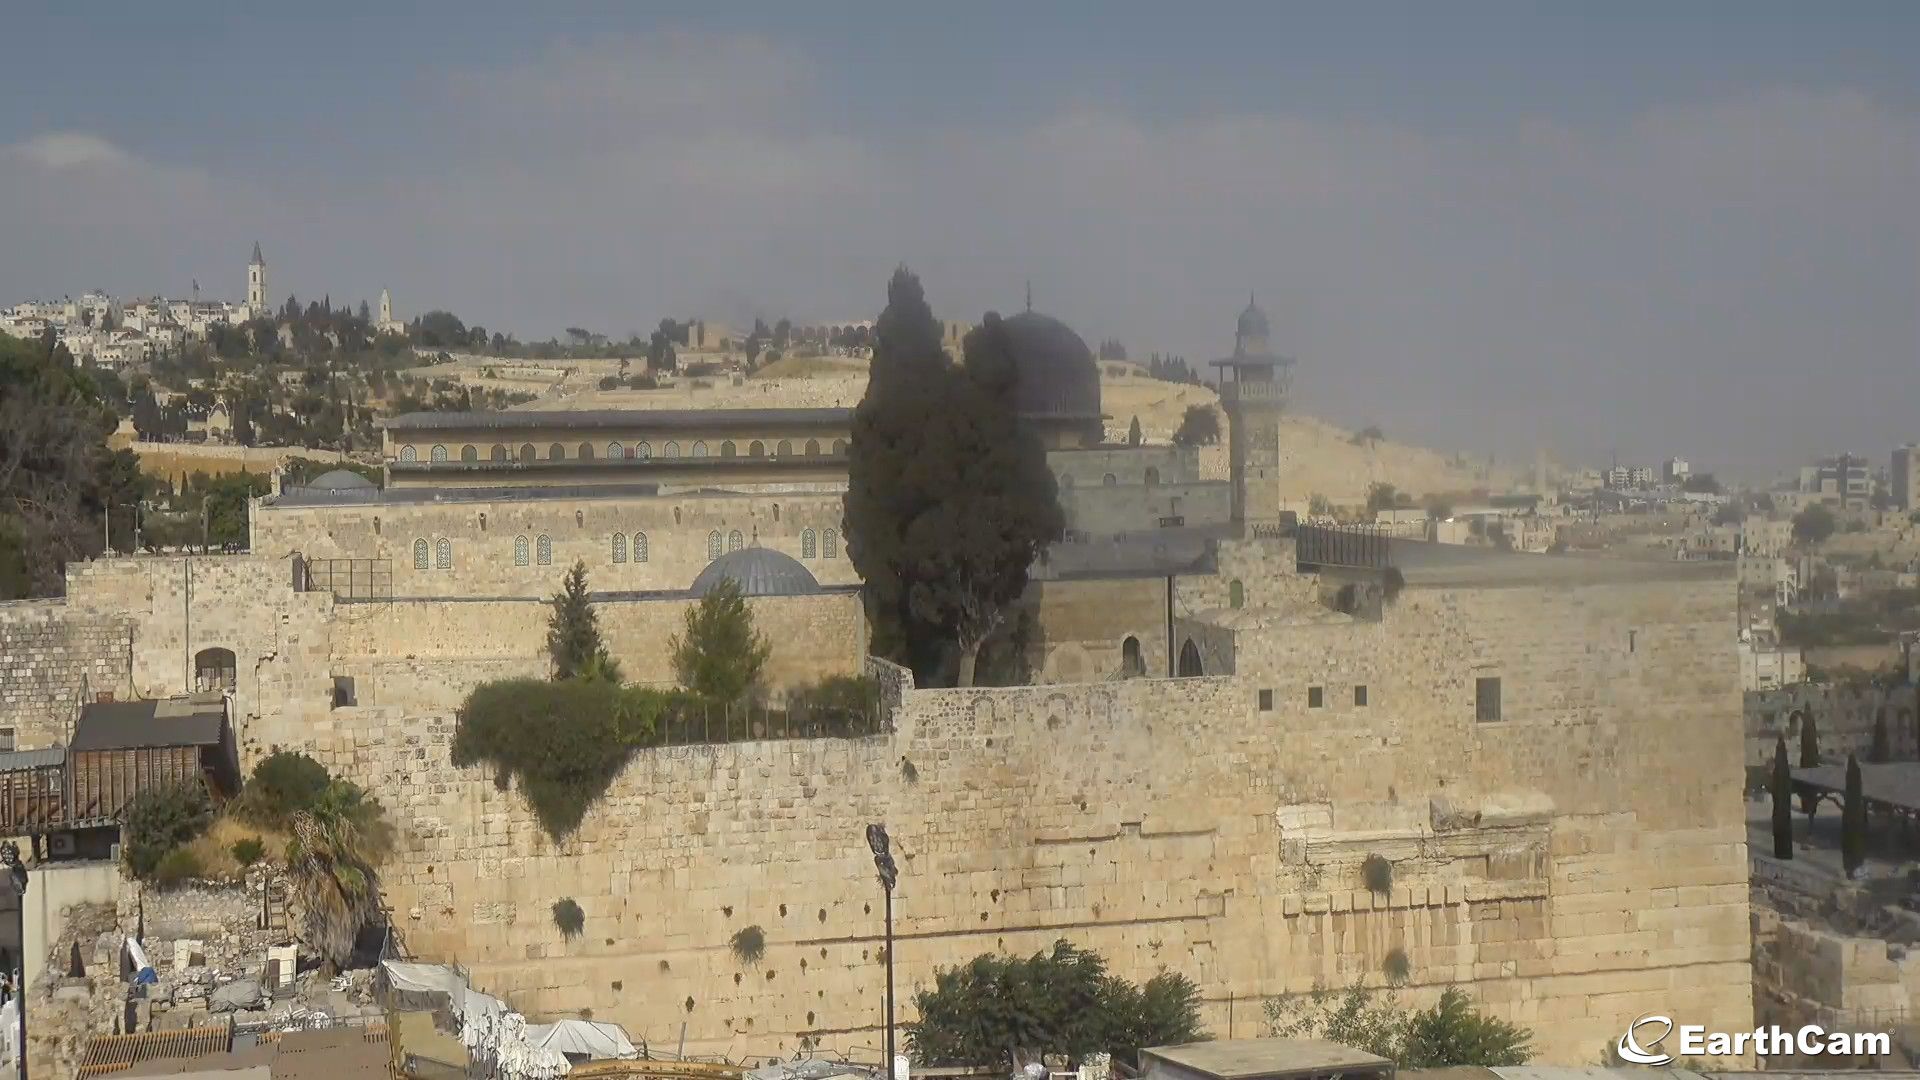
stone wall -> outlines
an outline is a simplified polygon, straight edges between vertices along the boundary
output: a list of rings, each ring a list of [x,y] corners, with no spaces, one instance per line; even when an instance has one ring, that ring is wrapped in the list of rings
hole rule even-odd
[[[340,710],[318,751],[388,801],[406,828],[410,850],[387,876],[388,895],[416,954],[467,963],[477,979],[535,1014],[591,1010],[657,1042],[687,1025],[689,1051],[790,1053],[804,1035],[831,1049],[871,1045],[880,1016],[880,900],[862,830],[886,822],[900,859],[896,957],[903,1013],[936,970],[987,951],[1031,952],[1062,936],[1101,951],[1128,978],[1178,969],[1200,983],[1210,1028],[1225,1035],[1230,1000],[1245,1036],[1265,996],[1360,980],[1378,983],[1389,951],[1408,955],[1415,1001],[1462,983],[1499,1014],[1534,1027],[1546,1063],[1592,1062],[1634,1015],[1685,1006],[1687,1021],[1745,1030],[1752,1007],[1735,659],[1729,640],[1731,581],[1596,588],[1408,589],[1382,623],[1235,636],[1243,669],[1236,678],[1159,679],[982,690],[915,690],[896,675],[896,731],[882,738],[732,744],[641,752],[574,836],[556,845],[539,830],[518,794],[448,763],[451,720],[378,709]],[[1474,720],[1474,681],[1486,670],[1514,680],[1501,723]],[[1312,709],[1289,687],[1354,685],[1369,685],[1368,706]],[[1362,887],[1357,867],[1372,853],[1395,863],[1393,889],[1377,896]],[[586,911],[586,932],[569,941],[552,925],[551,905],[565,897]],[[745,964],[728,943],[749,925],[765,932],[765,957]]]
[[[841,535],[841,498],[838,494],[797,492],[781,494],[733,495],[709,494],[611,496],[573,499],[506,499],[495,501],[398,502],[349,506],[304,507],[256,503],[251,550],[266,556],[285,557],[296,551],[311,559],[354,558],[390,560],[395,597],[550,597],[575,561],[585,562],[593,591],[685,590],[710,561],[711,534],[719,533],[723,551],[737,532],[743,545],[777,549],[801,561],[822,584],[855,584],[857,578]],[[415,569],[414,543],[427,540],[430,569]],[[436,568],[439,540],[449,540],[451,567]],[[626,562],[613,562],[615,533],[626,540]],[[515,564],[518,537],[528,540],[527,565]],[[635,533],[645,536],[646,560],[635,561]],[[538,538],[549,539],[550,563],[540,564]],[[803,537],[811,529],[815,542],[810,556]]]
[[[31,749],[69,741],[79,705],[101,693],[124,695],[128,692],[133,628],[131,617],[116,612],[78,612],[62,599],[0,603],[0,725],[0,745],[6,742],[4,734],[10,732],[14,748]]]
[[[1152,485],[1080,486],[1059,489],[1059,498],[1068,529],[1096,536],[1161,528],[1162,518],[1180,518],[1186,526],[1221,524],[1229,520],[1231,509],[1231,486],[1218,480],[1187,483],[1159,483]]]
[[[1872,746],[1876,718],[1885,715],[1890,748],[1896,760],[1912,760],[1920,756],[1920,727],[1916,727],[1916,716],[1920,716],[1920,688],[1911,685],[1883,686],[1805,683],[1768,691],[1751,691],[1744,694],[1745,760],[1749,766],[1768,766],[1772,762],[1778,737],[1786,737],[1791,763],[1798,765],[1802,722],[1812,717],[1822,754],[1842,763],[1850,752],[1865,759]]]

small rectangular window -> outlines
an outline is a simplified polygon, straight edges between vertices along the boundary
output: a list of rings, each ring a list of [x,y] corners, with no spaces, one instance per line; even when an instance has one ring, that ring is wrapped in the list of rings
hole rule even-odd
[[[1260,711],[1272,711],[1274,694],[1271,689],[1261,689],[1258,693],[1258,707]]]
[[[1365,707],[1368,703],[1368,690],[1367,686],[1362,684],[1354,686],[1353,691],[1353,702],[1356,707]]]
[[[16,727],[0,727],[0,752],[13,752],[16,748]]]
[[[1319,686],[1311,686],[1308,690],[1308,708],[1321,708],[1323,705],[1323,688]]]
[[[1501,720],[1501,680],[1497,677],[1479,677],[1476,682],[1476,720],[1480,722],[1497,722]]]

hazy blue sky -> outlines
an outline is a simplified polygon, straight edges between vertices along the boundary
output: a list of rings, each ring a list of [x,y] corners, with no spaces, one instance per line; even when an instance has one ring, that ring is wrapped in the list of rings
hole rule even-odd
[[[175,4],[8,6],[0,111],[0,303],[85,290],[239,296],[252,241],[265,247],[275,297],[367,299],[390,286],[403,316],[442,306],[489,327],[542,337],[574,324],[618,335],[672,315],[819,319],[872,316],[896,262],[920,270],[936,310],[952,318],[1018,307],[1028,278],[1038,306],[1097,339],[1205,359],[1223,353],[1249,290],[1268,308],[1281,349],[1299,357],[1302,410],[1446,448],[1646,461],[1677,453],[1713,468],[1743,459],[1768,467],[1850,447],[1878,458],[1920,427],[1920,3],[1214,4],[572,4],[268,5]]]

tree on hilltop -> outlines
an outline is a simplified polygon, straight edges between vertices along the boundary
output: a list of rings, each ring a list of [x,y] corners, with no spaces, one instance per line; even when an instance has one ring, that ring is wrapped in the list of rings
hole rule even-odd
[[[1215,410],[1210,405],[1192,405],[1187,407],[1181,423],[1173,436],[1173,442],[1176,446],[1193,447],[1218,443],[1221,432],[1219,419]]]
[[[586,570],[583,562],[577,561],[564,579],[562,590],[550,598],[551,612],[547,642],[555,679],[596,678],[614,682],[621,681],[618,665],[609,655],[603,643],[596,616],[588,599]]]

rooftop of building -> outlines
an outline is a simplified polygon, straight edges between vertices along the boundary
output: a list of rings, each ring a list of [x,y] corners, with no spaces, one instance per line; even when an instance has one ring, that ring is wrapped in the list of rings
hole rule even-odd
[[[717,428],[762,425],[833,428],[850,426],[853,410],[841,408],[754,408],[726,409],[535,410],[486,412],[416,412],[385,419],[382,426],[389,431],[568,429],[634,428],[708,430]]]
[[[263,497],[261,505],[266,508],[307,508],[358,505],[417,505],[661,497],[659,483],[611,483],[593,484],[518,486],[405,487],[380,489],[325,489],[309,487],[289,487],[280,494]],[[754,493],[721,488],[676,490],[669,496],[676,499],[747,496]],[[790,498],[829,492],[787,491],[778,493]],[[748,459],[677,459],[683,461],[753,460]]]
[[[1236,1080],[1347,1071],[1392,1071],[1395,1065],[1385,1058],[1326,1040],[1269,1038],[1216,1040],[1143,1049],[1142,1056],[1160,1059],[1182,1068],[1225,1080]]]
[[[226,702],[221,694],[203,694],[172,698],[90,703],[82,707],[71,745],[73,752],[154,747],[214,746],[222,743],[226,724]]]
[[[1407,585],[1435,587],[1624,584],[1721,580],[1732,581],[1735,568],[1732,562],[1639,561],[1505,551],[1497,548],[1394,538],[1389,541],[1389,563],[1400,570]]]

